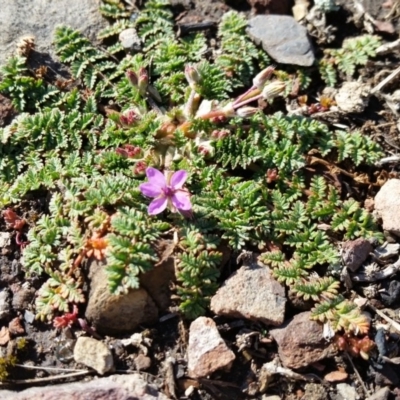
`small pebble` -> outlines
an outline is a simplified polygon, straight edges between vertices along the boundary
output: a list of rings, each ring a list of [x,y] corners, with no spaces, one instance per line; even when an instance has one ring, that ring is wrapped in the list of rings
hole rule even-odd
[[[137,34],[136,29],[132,28],[128,28],[121,32],[119,36],[119,40],[124,48],[127,50],[141,51],[141,41],[138,35]]]
[[[34,322],[35,318],[35,314],[34,314],[30,311],[29,310],[25,310],[24,313],[24,319],[27,323],[32,324]]]
[[[112,354],[109,348],[102,342],[92,338],[82,336],[77,339],[74,349],[74,358],[75,362],[80,363],[92,368],[102,375],[114,369],[114,363],[113,359]]]
[[[10,244],[11,234],[8,232],[0,232],[0,247],[2,248],[6,247]]]

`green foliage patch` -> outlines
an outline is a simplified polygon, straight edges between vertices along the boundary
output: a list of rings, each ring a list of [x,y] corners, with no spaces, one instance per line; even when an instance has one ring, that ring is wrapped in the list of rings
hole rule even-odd
[[[51,320],[57,313],[68,312],[73,304],[85,301],[84,285],[85,277],[80,264],[94,255],[107,261],[107,272],[111,291],[120,295],[140,286],[139,277],[163,260],[156,249],[160,241],[173,239],[177,278],[176,293],[180,300],[180,308],[187,317],[194,318],[205,313],[211,297],[217,290],[224,246],[234,253],[250,248],[262,251],[260,259],[272,269],[275,277],[295,291],[299,297],[316,302],[312,317],[322,321],[329,320],[337,329],[362,330],[364,320],[358,310],[340,295],[339,282],[332,276],[317,276],[322,267],[339,263],[339,254],[333,238],[381,237],[371,215],[352,199],[343,200],[340,193],[318,173],[310,179],[305,171],[311,153],[337,163],[344,162],[354,166],[373,164],[381,155],[379,145],[357,132],[332,131],[324,123],[304,117],[285,116],[281,111],[267,116],[262,110],[247,106],[247,95],[231,101],[233,94],[251,87],[251,101],[265,96],[263,89],[252,85],[252,79],[270,62],[264,53],[251,42],[245,33],[246,22],[243,16],[232,12],[225,14],[219,27],[220,47],[213,57],[207,54],[208,42],[203,33],[176,38],[172,13],[165,0],[150,0],[134,22],[120,2],[103,2],[102,13],[116,21],[98,36],[111,44],[95,46],[78,32],[66,27],[57,28],[54,45],[61,61],[69,66],[74,85],[72,90],[57,88],[28,74],[24,57],[11,58],[1,71],[0,92],[9,96],[20,113],[9,126],[0,129],[0,202],[2,207],[17,206],[32,193],[47,199],[47,211],[30,225],[22,258],[27,275],[44,275],[47,280],[37,294],[36,311],[39,318]],[[147,167],[173,171],[185,169],[189,177],[185,188],[191,193],[192,215],[166,212],[152,217],[147,210],[148,200],[142,195],[140,187]],[[358,53],[372,54],[376,41],[362,46],[357,43],[332,54],[340,71],[353,75]],[[142,51],[127,55],[115,40],[122,30],[135,26],[142,43]],[[284,71],[273,71],[268,96],[284,94],[293,77]],[[304,88],[310,82],[301,70],[296,77]],[[321,230],[322,223],[330,229]]]

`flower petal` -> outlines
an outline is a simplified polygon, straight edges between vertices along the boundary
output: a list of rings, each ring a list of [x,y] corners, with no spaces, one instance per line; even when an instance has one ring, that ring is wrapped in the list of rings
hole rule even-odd
[[[162,193],[162,188],[156,185],[155,185],[151,182],[147,182],[139,185],[139,189],[144,196],[151,197],[151,198],[160,196]]]
[[[178,190],[178,191],[174,193],[171,197],[172,203],[178,210],[182,210],[186,211],[191,210],[192,206],[191,204],[190,195],[187,191],[183,190]]]
[[[177,170],[172,176],[170,182],[170,186],[174,189],[181,189],[187,178],[188,173],[184,170]]]
[[[148,213],[151,215],[155,215],[160,213],[165,210],[166,206],[167,208],[168,198],[164,196],[160,197],[159,197],[153,200],[148,207]]]
[[[154,185],[154,186],[158,186],[161,189],[166,187],[166,180],[164,174],[155,168],[149,167],[146,170],[146,174],[148,178],[148,181]]]

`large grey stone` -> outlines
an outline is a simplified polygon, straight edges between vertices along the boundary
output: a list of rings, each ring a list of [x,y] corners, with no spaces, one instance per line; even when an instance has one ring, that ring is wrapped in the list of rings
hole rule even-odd
[[[110,292],[108,277],[105,270],[106,265],[93,260],[90,266],[90,271],[89,276],[91,280],[87,307],[85,315],[89,322],[98,331],[108,335],[133,332],[135,328],[142,324],[150,324],[156,322],[158,317],[158,309],[145,289],[130,289],[127,294],[115,295]]]
[[[261,43],[264,50],[277,62],[287,64],[291,64],[303,66],[311,66],[314,62],[315,58],[313,52],[311,43],[307,35],[306,28],[297,23],[293,17],[284,15],[258,15],[249,21],[248,34],[257,44]]]
[[[283,286],[273,278],[268,267],[254,264],[250,266],[243,266],[226,280],[222,286],[213,297],[211,301],[211,310],[218,315],[222,315],[237,318],[246,318],[255,321],[263,322],[268,325],[279,325],[283,323],[284,319],[286,301],[285,290]]]
[[[49,53],[54,56],[53,50],[51,50],[51,45],[54,39],[53,31],[56,26],[63,24],[79,30],[86,36],[93,40],[99,30],[107,25],[106,20],[102,18],[99,12],[99,8],[100,0],[25,0],[1,0],[0,15],[0,65],[4,63],[7,57],[15,51],[17,44],[22,37],[29,35],[35,36],[36,50],[40,52]]]

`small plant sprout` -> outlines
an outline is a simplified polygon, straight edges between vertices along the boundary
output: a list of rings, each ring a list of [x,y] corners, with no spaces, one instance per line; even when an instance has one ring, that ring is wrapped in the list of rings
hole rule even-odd
[[[139,187],[142,194],[148,197],[154,198],[148,208],[148,213],[151,215],[155,215],[160,213],[168,207],[172,212],[181,211],[185,212],[190,211],[192,207],[190,199],[190,195],[188,191],[182,188],[187,178],[187,172],[184,170],[179,170],[172,174],[168,170],[164,174],[156,169],[149,166],[146,171],[148,182],[141,184]]]
[[[73,307],[73,311],[71,312],[65,313],[64,315],[57,317],[54,318],[53,322],[53,326],[58,329],[58,328],[62,328],[71,327],[77,319],[78,315],[78,309],[76,305],[74,303]]]

